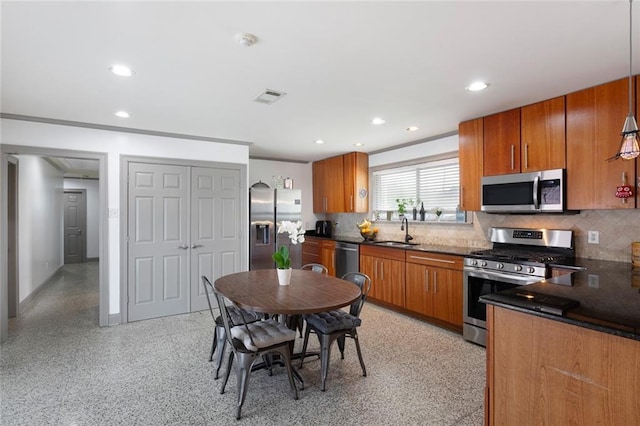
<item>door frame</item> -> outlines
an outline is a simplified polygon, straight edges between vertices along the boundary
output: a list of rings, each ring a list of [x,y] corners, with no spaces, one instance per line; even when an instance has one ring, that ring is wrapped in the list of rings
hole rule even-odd
[[[248,223],[248,199],[247,172],[248,164],[215,162],[196,160],[186,160],[171,158],[124,155],[120,155],[120,282],[120,324],[128,323],[128,220],[128,197],[129,163],[144,163],[177,166],[201,167],[236,170],[240,171],[240,189],[239,210],[241,214],[239,235],[241,240],[240,265],[248,266],[248,245],[247,234],[248,226],[241,226]]]
[[[63,187],[63,194],[72,193],[81,193],[83,200],[83,209],[84,213],[81,219],[81,225],[82,233],[81,235],[83,247],[82,258],[82,263],[86,262],[87,256],[87,193],[87,189],[70,189],[72,188],[64,189]],[[63,258],[66,257],[66,238],[64,238],[63,245]],[[66,208],[67,207],[63,206],[63,224],[65,223],[66,213]],[[63,261],[64,265],[67,263]],[[67,226],[63,225],[65,228]]]
[[[8,156],[7,159],[8,174],[7,179],[7,213],[9,216],[9,209],[13,209],[13,214],[14,218],[13,225],[13,231],[7,224],[7,238],[8,248],[13,247],[14,254],[13,257],[14,261],[12,263],[7,249],[7,271],[8,277],[13,274],[14,278],[13,283],[7,282],[8,288],[7,293],[8,307],[7,318],[15,317],[19,315],[19,221],[18,198],[18,190],[19,186],[18,177],[18,158],[13,156]],[[9,198],[9,185],[13,186],[12,193],[13,197]]]
[[[108,154],[104,152],[97,152],[43,147],[0,144],[0,181],[2,186],[0,190],[0,236],[7,236],[8,222],[7,187],[8,167],[9,157],[19,155],[32,155],[42,157],[52,156],[94,159],[99,161],[99,311],[98,320],[99,326],[109,326],[109,264],[107,207],[108,183],[107,175],[108,165]],[[0,342],[4,342],[8,337],[8,276],[6,267],[8,262],[7,249],[7,238],[0,238]]]

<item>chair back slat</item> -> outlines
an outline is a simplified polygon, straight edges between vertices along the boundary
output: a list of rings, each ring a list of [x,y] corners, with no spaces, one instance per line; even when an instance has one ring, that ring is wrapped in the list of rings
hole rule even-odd
[[[306,264],[301,267],[302,270],[310,270],[314,272],[325,274],[328,274],[328,269],[324,265],[317,263],[308,263],[310,264]]]
[[[363,273],[357,272],[350,272],[343,275],[342,279],[352,282],[360,288],[361,294],[360,296],[350,307],[349,313],[354,316],[359,317],[361,311],[365,302],[367,296],[371,288],[372,282],[369,276]]]

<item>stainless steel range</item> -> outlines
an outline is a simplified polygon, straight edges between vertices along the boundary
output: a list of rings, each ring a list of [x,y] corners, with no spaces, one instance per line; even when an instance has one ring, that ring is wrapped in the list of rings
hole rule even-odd
[[[494,248],[473,252],[464,259],[464,276],[463,299],[464,306],[463,321],[463,338],[486,347],[486,304],[479,302],[480,296],[498,292],[511,288],[534,283],[549,277],[551,273],[549,265],[570,263],[575,256],[575,250],[573,244],[573,231],[567,230],[499,228],[495,227],[490,229],[489,236]]]

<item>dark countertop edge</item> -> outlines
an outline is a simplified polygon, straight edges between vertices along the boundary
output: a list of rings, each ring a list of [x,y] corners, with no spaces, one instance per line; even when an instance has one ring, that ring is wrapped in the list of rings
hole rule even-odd
[[[470,254],[470,252],[478,250],[478,247],[465,247],[441,245],[420,244],[410,247],[399,247],[379,246],[382,247],[403,250],[410,250],[420,252],[429,252],[462,256],[466,256]],[[364,245],[369,245],[376,246],[376,244],[368,241],[364,241],[362,237],[347,236],[322,237],[314,235],[311,233],[305,233],[306,236],[331,240],[338,242],[343,242]]]
[[[632,332],[626,332],[622,330],[572,318],[567,316],[554,315],[521,307],[498,301],[492,300],[490,294],[479,297],[481,302],[531,315],[565,323],[588,329],[613,335],[638,341],[640,341],[640,334]]]

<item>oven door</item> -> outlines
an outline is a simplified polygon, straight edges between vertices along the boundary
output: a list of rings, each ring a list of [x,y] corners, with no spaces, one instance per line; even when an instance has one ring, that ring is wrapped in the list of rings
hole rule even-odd
[[[486,305],[478,300],[480,297],[486,294],[491,294],[519,286],[532,284],[541,280],[540,277],[525,276],[494,271],[486,271],[470,267],[464,267],[463,308],[464,309],[463,318],[464,323],[486,328]]]

